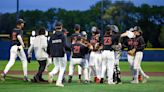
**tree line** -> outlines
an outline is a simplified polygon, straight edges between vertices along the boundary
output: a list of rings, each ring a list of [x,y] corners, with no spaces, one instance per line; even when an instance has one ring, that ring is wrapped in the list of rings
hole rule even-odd
[[[65,28],[69,31],[70,35],[73,33],[74,24],[78,24],[77,23],[81,25],[81,30],[85,30],[88,33],[92,32],[90,30],[92,26],[96,26],[101,29],[101,24],[103,24],[103,28],[102,32],[104,32],[105,26],[108,24],[114,24],[118,26],[120,30],[120,32],[123,32],[134,26],[140,26],[143,32],[143,36],[147,45],[147,47],[156,47],[154,48],[164,47],[164,14],[163,9],[164,11],[164,6],[152,6],[145,4],[140,5],[142,6],[135,6],[132,2],[128,1],[117,1],[113,3],[109,0],[103,0],[103,7],[101,6],[102,2],[100,1],[93,5],[89,9],[85,11],[73,10],[69,11],[64,9],[58,8],[51,8],[46,11],[36,10],[27,10],[25,11],[21,10],[20,13],[20,18],[22,18],[26,21],[25,28],[25,35],[29,37],[31,30],[36,30],[43,26],[47,28],[49,31],[53,30],[54,25],[57,21],[61,21],[64,25]],[[16,13],[0,13],[0,33],[5,33],[9,34],[15,26],[16,20]]]

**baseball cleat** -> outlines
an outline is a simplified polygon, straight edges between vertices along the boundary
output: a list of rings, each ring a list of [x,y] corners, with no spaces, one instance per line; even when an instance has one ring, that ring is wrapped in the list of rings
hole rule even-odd
[[[31,80],[26,76],[25,75],[23,80],[26,82],[30,82]]]
[[[82,80],[80,79],[78,79],[78,83],[82,83]]]
[[[65,83],[66,81],[65,76],[62,80],[62,83]]]
[[[60,87],[64,87],[65,86],[61,83],[56,83],[56,86]]]
[[[36,76],[34,76],[34,80],[35,82],[39,82],[39,78]]]
[[[104,82],[104,78],[101,78],[100,83],[103,84]]]
[[[117,82],[117,84],[122,84],[122,82]]]
[[[87,80],[85,80],[84,83],[87,84],[90,82]]]
[[[6,74],[2,73],[1,76],[1,81],[5,81]]]
[[[72,79],[70,79],[69,78],[68,83],[71,83],[72,81]]]
[[[131,83],[134,84],[138,84],[139,83],[138,80],[132,80]]]
[[[149,78],[149,76],[145,76],[143,79],[142,83],[146,83]]]
[[[48,82],[51,83],[53,82],[53,77],[50,73],[48,76]]]
[[[112,82],[108,82],[109,85],[115,85],[117,83]]]
[[[90,80],[87,82],[92,83],[94,82]]]
[[[145,78],[149,79],[150,78],[147,74],[145,77]]]

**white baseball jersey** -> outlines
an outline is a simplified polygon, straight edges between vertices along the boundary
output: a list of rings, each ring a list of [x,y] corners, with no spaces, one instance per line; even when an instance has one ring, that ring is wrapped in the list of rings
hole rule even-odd
[[[36,59],[39,60],[46,60],[48,57],[48,55],[46,51],[47,49],[47,38],[43,35],[38,35],[40,36],[36,36],[36,38],[34,40],[33,44],[29,47],[28,52],[28,54],[31,58],[32,52],[33,48],[34,50]]]

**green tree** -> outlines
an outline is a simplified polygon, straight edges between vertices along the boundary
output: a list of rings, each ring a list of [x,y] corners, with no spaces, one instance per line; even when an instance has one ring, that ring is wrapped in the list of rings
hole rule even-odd
[[[162,26],[159,38],[159,42],[162,48],[163,47],[164,49],[164,26]]]

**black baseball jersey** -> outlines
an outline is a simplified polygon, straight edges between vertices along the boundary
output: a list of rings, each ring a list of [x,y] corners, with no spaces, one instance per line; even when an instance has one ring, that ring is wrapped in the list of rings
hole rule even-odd
[[[15,28],[14,28],[11,34],[12,47],[14,45],[20,46],[21,44],[19,41],[17,37],[19,35],[22,37],[23,37],[23,30],[22,30]],[[24,38],[22,38],[22,39],[23,39]]]
[[[136,47],[136,52],[141,51],[143,51],[145,47],[145,45],[146,45],[143,37],[142,36],[138,36],[135,38],[134,39],[133,45],[135,49]]]
[[[73,56],[72,54],[72,58],[84,58],[85,56],[85,54],[87,54],[89,49],[87,49],[89,48],[80,43],[74,43],[76,44],[72,44],[71,48]]]
[[[134,47],[134,38],[131,38],[127,39],[127,46],[128,44],[127,48],[128,46],[128,51],[133,49]]]
[[[114,50],[112,47],[112,45],[115,45],[113,44],[118,43],[118,39],[120,38],[120,34],[116,35],[108,35],[110,36],[105,35],[102,40],[103,46],[103,50]]]
[[[53,34],[50,38],[49,43],[48,41],[48,46],[47,50],[48,54],[52,57],[64,57],[65,51],[65,50],[67,47],[66,43],[66,39],[63,33],[63,32],[56,31],[55,34]]]
[[[128,38],[124,39],[123,43],[125,47],[126,46],[128,49],[128,51],[134,49],[135,48],[137,53],[137,51],[143,51],[145,47],[145,43],[143,37],[141,36],[139,36],[135,38]]]

